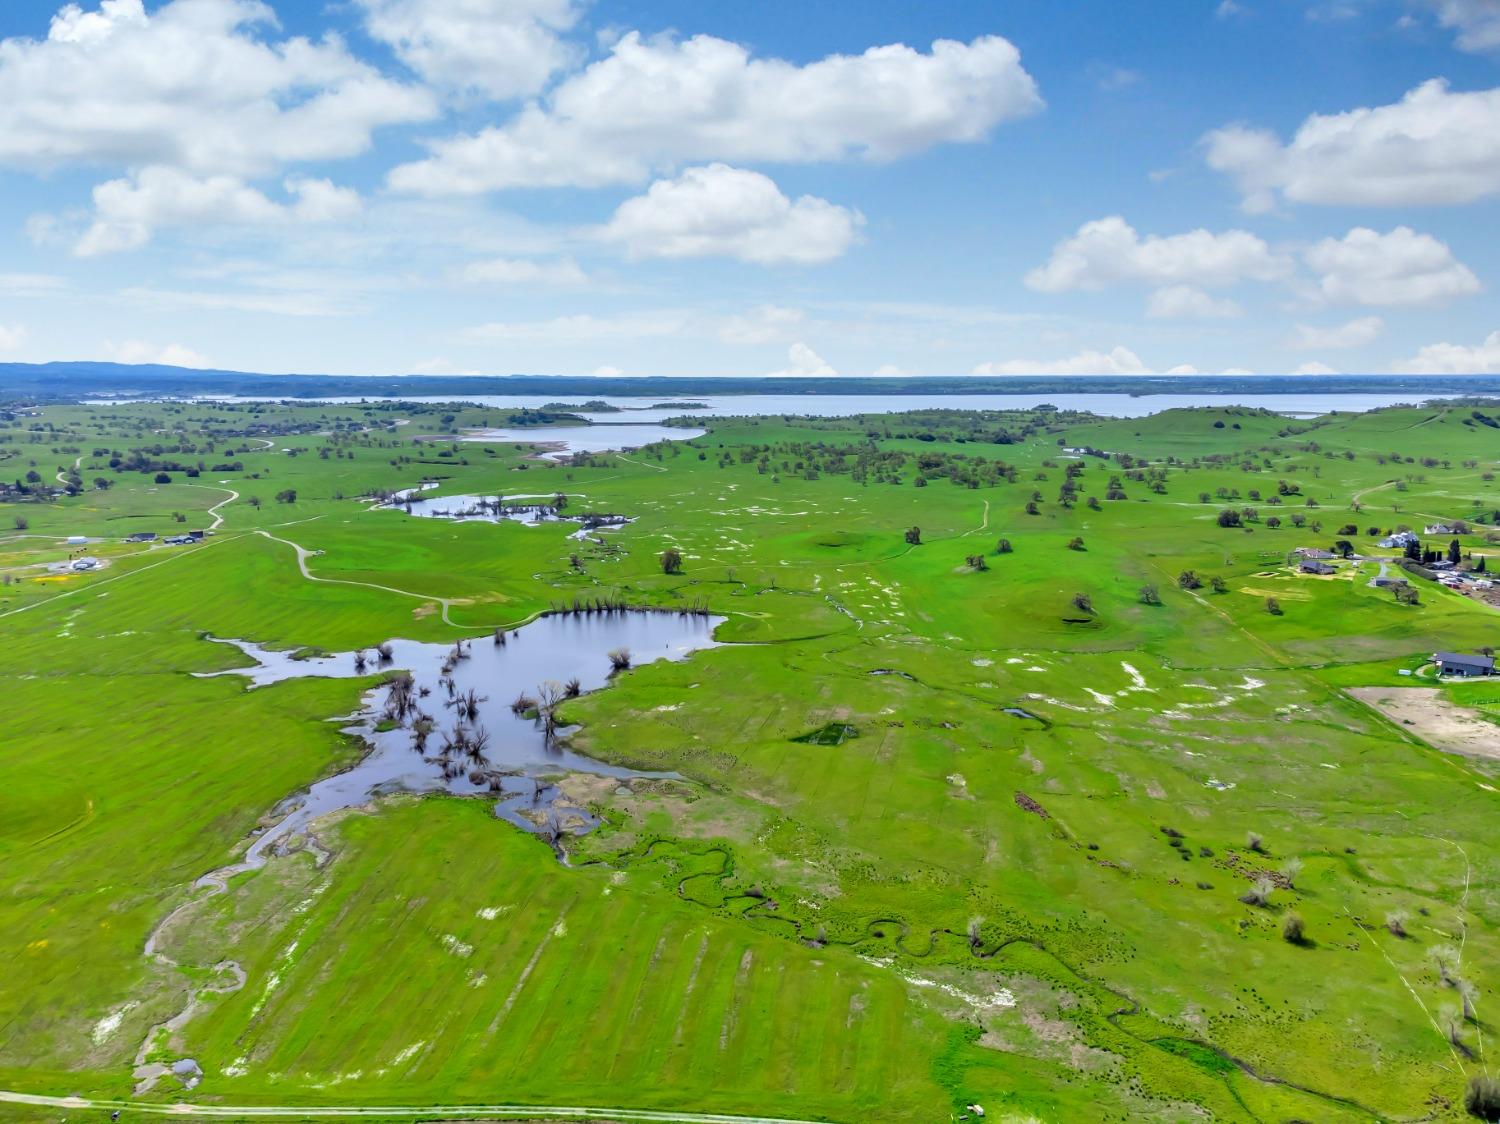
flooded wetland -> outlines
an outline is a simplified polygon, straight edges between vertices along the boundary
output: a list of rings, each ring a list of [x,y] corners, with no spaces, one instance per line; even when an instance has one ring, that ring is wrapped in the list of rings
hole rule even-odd
[[[238,869],[255,869],[279,843],[308,828],[316,818],[398,792],[496,796],[496,815],[551,842],[594,825],[586,810],[558,804],[559,790],[547,780],[571,771],[625,779],[670,775],[638,772],[596,761],[567,748],[568,726],[560,725],[555,713],[567,700],[607,686],[613,676],[658,660],[679,660],[716,645],[712,633],[723,618],[692,612],[604,610],[548,614],[520,627],[448,645],[396,639],[367,650],[328,655],[272,650],[240,640],[222,640],[254,661],[253,665],[211,674],[247,678],[253,690],[303,677],[352,678],[383,674],[386,682],[370,691],[350,731],[369,744],[370,752],[352,767],[287,798],[271,813],[278,821],[255,837]]]

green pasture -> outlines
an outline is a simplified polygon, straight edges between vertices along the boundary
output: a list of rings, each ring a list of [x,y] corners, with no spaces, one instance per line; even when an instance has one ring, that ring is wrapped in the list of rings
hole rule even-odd
[[[977,1101],[996,1120],[1460,1120],[1466,1080],[1484,1070],[1500,968],[1496,762],[1438,753],[1345,694],[1346,687],[1408,685],[1432,650],[1500,647],[1498,610],[1414,576],[1416,606],[1374,587],[1389,530],[1463,518],[1462,553],[1500,563],[1500,435],[1457,406],[1295,419],[1235,408],[1176,410],[1134,420],[1034,413],[710,420],[706,437],[554,464],[521,447],[459,442],[463,429],[505,423],[501,410],[412,404],[192,404],[46,408],[0,428],[0,481],[78,470],[79,494],[0,503],[0,792],[0,998],[0,1088],[129,1097],[134,1059],[196,1058],[207,1076],[192,1092],[167,1077],[144,1096],[225,1104],[581,1104],[851,1121],[939,1121]],[[234,860],[279,802],[360,754],[339,721],[377,681],[299,679],[254,691],[222,672],[243,659],[211,636],[341,652],[389,639],[478,637],[590,598],[710,610],[725,617],[714,650],[625,672],[607,689],[562,704],[575,749],[680,781],[576,784],[602,826],[567,843],[568,864],[475,799],[392,797],[340,815],[219,894],[193,883]],[[624,513],[635,521],[580,542],[566,523],[529,526],[413,518],[364,498],[430,480],[434,495],[567,494],[569,510]],[[1345,538],[1361,556],[1325,578],[1298,573],[1293,552]],[[1450,704],[1500,716],[1500,685],[1444,684]],[[130,531],[209,528],[198,546],[124,545]],[[109,463],[133,455],[206,467],[158,474]],[[46,571],[81,549],[109,564],[85,576]],[[198,993],[201,1004],[176,1034],[148,1034]],[[1263,877],[1273,884],[1264,904],[1240,900]],[[1282,938],[1294,912],[1305,936]]]

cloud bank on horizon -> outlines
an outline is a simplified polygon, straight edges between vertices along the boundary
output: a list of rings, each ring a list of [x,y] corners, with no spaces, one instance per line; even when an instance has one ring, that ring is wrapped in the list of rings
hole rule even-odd
[[[808,10],[779,0],[736,10],[598,0],[359,0],[327,6],[272,0],[15,0],[0,11],[0,360],[93,359],[340,373],[921,374],[1500,373],[1500,322],[1489,290],[1500,268],[1500,0],[1189,0],[1152,24],[1101,0],[1069,6],[951,0],[906,12],[835,3]]]

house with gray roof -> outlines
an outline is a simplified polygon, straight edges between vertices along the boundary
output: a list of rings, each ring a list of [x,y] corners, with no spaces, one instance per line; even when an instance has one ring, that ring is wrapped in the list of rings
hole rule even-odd
[[[1495,659],[1491,656],[1445,652],[1437,652],[1432,657],[1439,670],[1439,674],[1463,677],[1481,677],[1495,674]]]

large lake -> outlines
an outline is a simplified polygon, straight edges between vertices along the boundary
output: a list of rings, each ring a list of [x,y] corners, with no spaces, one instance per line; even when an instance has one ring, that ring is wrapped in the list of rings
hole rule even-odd
[[[924,409],[1003,410],[1028,409],[1042,404],[1116,417],[1141,417],[1175,408],[1198,406],[1237,406],[1262,408],[1289,415],[1312,416],[1338,411],[1357,412],[1428,399],[1463,397],[1475,394],[1472,389],[1434,384],[1433,389],[1415,393],[1351,393],[1325,392],[1273,394],[1126,394],[1122,393],[813,395],[785,394],[707,396],[687,395],[681,400],[702,403],[708,408],[688,411],[671,405],[672,399],[588,395],[589,400],[602,401],[623,411],[588,415],[598,424],[648,425],[673,416],[797,415],[834,417]],[[538,408],[551,402],[583,402],[583,396],[539,396],[447,395],[392,398],[341,396],[293,399],[309,403],[348,404],[377,400],[427,402],[473,402],[498,409]],[[283,401],[272,397],[200,396],[195,401]],[[547,430],[538,428],[519,440],[547,440]],[[93,405],[116,405],[130,400],[94,399]]]

